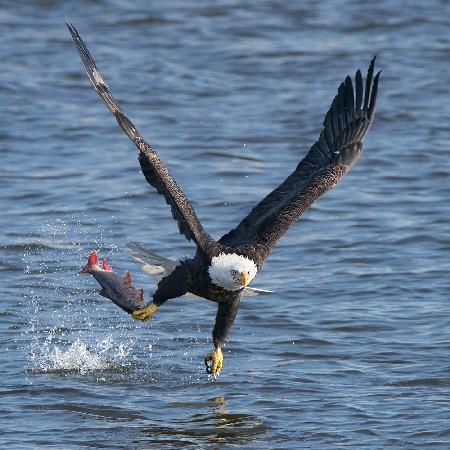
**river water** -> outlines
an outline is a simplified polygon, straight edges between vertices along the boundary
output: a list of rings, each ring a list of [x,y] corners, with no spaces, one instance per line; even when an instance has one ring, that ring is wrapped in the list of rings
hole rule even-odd
[[[0,333],[0,449],[150,448],[393,449],[450,448],[449,200],[450,196],[450,6],[448,1],[238,1],[199,2],[189,1],[5,1],[0,1],[0,156],[1,244]],[[134,149],[91,88],[63,22],[75,23],[111,88],[142,133],[158,151],[193,204],[205,228],[216,238],[233,227],[258,200],[284,179],[318,136],[324,115],[342,79],[360,67],[364,73],[372,55],[378,54],[377,66],[382,69],[377,116],[365,142],[365,152],[350,174],[306,213],[277,246],[253,285],[275,291],[270,295],[245,298],[225,349],[224,372],[217,378],[206,376],[202,357],[208,350],[216,305],[200,299],[181,298],[167,302],[148,324],[135,321],[97,294],[93,278],[75,274],[93,248],[118,271],[132,270],[136,283],[150,293],[155,285],[131,259],[125,244],[132,238],[168,257],[179,258],[195,250],[179,233],[166,204],[142,178]]]

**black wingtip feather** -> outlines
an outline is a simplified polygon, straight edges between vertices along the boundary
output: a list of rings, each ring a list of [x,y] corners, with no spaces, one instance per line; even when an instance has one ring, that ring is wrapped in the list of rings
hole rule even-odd
[[[343,113],[345,110],[346,86],[345,88],[345,82],[342,82],[339,87],[338,90],[338,99],[337,104],[339,113]]]
[[[364,100],[364,104],[363,109],[367,109],[369,105],[370,95],[372,83],[375,62],[376,58],[376,54],[372,59],[369,66],[366,79],[365,95]]]
[[[356,94],[355,109],[357,110],[361,109],[362,104],[363,100],[363,89],[364,89],[361,71],[358,69],[355,76],[355,86]]]
[[[352,80],[350,76],[347,76],[345,80],[346,94],[346,110],[350,112],[351,111],[353,111],[354,107],[354,93]]]
[[[382,71],[380,70],[376,75],[373,81],[373,84],[371,92],[371,96],[369,104],[369,108],[367,113],[370,120],[372,118],[373,112],[375,108],[377,96],[378,86],[379,77]]]
[[[78,33],[75,27],[72,23],[68,22],[64,22],[67,27],[69,30],[72,36],[73,37],[77,35]]]
[[[356,71],[354,83],[349,75],[339,86],[337,94],[334,98],[323,122],[324,127],[323,134],[326,144],[329,149],[333,146],[335,141],[352,122],[364,117],[370,121],[373,119],[373,115],[376,99],[378,86],[379,72],[374,76],[374,71],[376,55],[371,60],[368,69],[365,84],[360,70]],[[365,130],[362,135],[368,130],[367,126],[362,126]]]

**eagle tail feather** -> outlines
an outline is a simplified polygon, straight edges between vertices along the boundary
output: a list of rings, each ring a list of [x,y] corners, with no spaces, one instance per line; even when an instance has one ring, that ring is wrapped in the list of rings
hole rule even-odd
[[[163,278],[169,275],[175,268],[178,264],[178,262],[162,256],[146,248],[140,243],[131,241],[126,246],[131,250],[133,259],[143,264],[141,268],[144,272],[149,273],[158,282]]]

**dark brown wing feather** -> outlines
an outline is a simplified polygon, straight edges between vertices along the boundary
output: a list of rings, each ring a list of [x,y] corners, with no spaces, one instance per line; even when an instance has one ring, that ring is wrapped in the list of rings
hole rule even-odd
[[[189,201],[174,180],[162,161],[151,147],[141,136],[131,121],[122,110],[119,104],[112,95],[95,64],[86,46],[74,26],[70,24],[66,24],[72,36],[76,48],[80,56],[93,86],[108,108],[114,115],[121,128],[135,144],[139,150],[139,160],[142,171],[148,183],[155,187],[158,192],[164,196],[166,202],[170,205],[173,217],[177,221],[180,232],[189,240],[194,240],[199,248],[206,252],[209,246],[214,245],[214,241],[203,229]]]
[[[373,77],[375,57],[369,67],[364,91],[361,71],[356,71],[355,88],[349,75],[340,86],[324,121],[324,128],[316,142],[294,171],[285,181],[262,200],[237,227],[222,237],[219,242],[224,245],[232,247],[241,247],[258,258],[261,263],[279,238],[285,233],[293,222],[320,196],[333,187],[351,167],[362,151],[362,141],[373,119],[377,93],[379,73]]]

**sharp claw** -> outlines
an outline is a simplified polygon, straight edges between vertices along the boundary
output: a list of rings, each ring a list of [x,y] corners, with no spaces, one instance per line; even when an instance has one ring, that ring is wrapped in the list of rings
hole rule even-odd
[[[212,374],[212,368],[213,352],[208,352],[205,356],[204,361],[205,366],[207,374]]]
[[[223,363],[223,357],[222,352],[220,347],[216,348],[214,352],[208,352],[205,357],[204,361],[206,369],[207,374],[217,374],[221,371]]]

